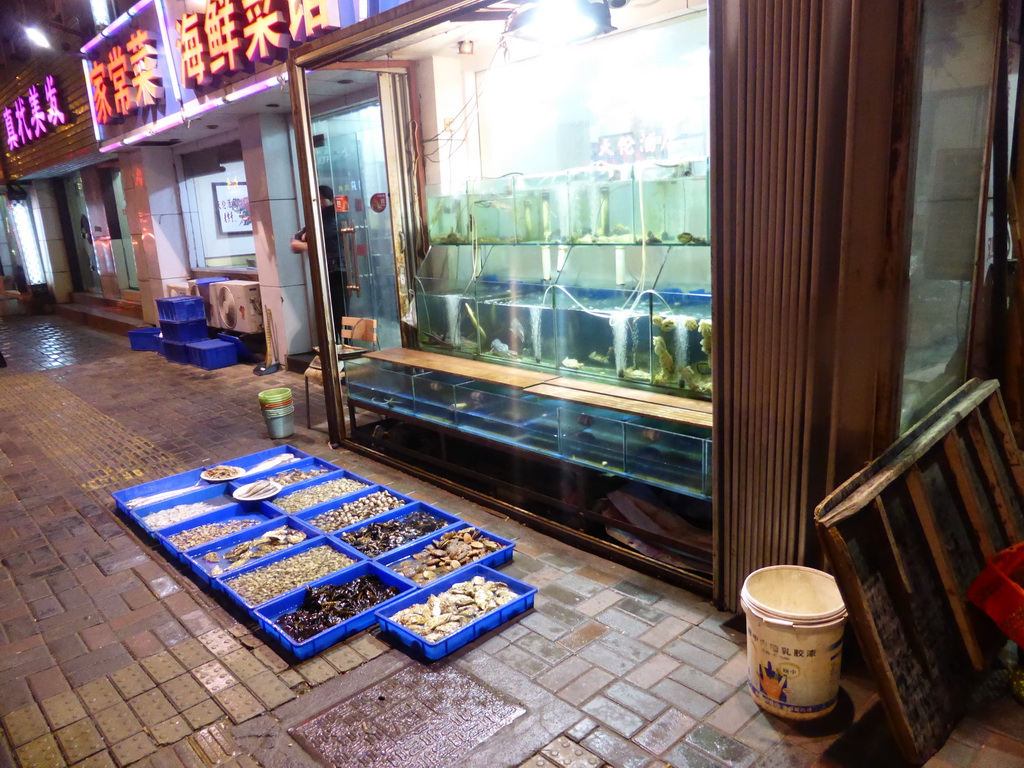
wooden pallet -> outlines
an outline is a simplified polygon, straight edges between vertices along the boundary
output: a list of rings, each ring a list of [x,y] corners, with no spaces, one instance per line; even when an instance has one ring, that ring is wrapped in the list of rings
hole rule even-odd
[[[844,597],[857,638],[877,680],[890,725],[906,759],[922,764],[941,747],[963,713],[975,673],[985,668],[1000,640],[990,621],[967,602],[966,591],[992,554],[1024,539],[1024,468],[996,382],[970,381],[955,392],[871,464],[840,487],[816,509],[817,529]]]

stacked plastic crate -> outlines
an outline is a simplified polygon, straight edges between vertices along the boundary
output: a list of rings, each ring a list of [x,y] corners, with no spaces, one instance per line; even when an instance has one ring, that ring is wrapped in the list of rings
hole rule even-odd
[[[170,361],[182,364],[189,364],[209,370],[237,364],[237,350],[233,344],[220,340],[210,340],[203,299],[198,296],[177,296],[156,299],[161,332],[156,349]]]
[[[307,658],[379,622],[384,636],[419,659],[433,660],[447,655],[533,606],[536,588],[492,570],[512,560],[514,542],[476,528],[456,516],[372,482],[288,445],[222,462],[248,472],[233,481],[203,482],[202,468],[113,493],[118,508],[160,543],[171,557],[196,574],[198,579],[248,612],[269,636],[297,658]],[[391,620],[395,613],[478,576],[505,584],[516,596],[512,601],[480,617],[434,643]],[[346,584],[364,576],[373,576],[398,591],[394,596],[301,640],[290,636],[281,619],[302,607],[309,587]],[[455,567],[450,573],[422,584],[406,576],[403,567],[419,560],[446,534],[475,536],[494,545],[479,557]],[[350,535],[370,525],[404,518],[415,513],[436,518],[437,529],[373,556],[355,548],[361,537]],[[274,476],[284,470],[318,470],[318,476],[285,486],[273,500],[239,501],[232,496],[239,487]],[[290,584],[275,573],[275,566],[317,549],[321,563],[330,557],[337,561],[305,583]],[[341,509],[375,493],[392,497],[392,508],[340,528],[324,523]],[[282,497],[344,479],[355,489],[292,513],[279,504]],[[237,554],[273,530],[275,541],[295,541],[282,549],[239,564]],[[180,506],[205,502],[212,510],[171,525],[155,514]],[[241,529],[190,546],[201,526],[226,523]],[[242,588],[262,572],[273,587],[268,593],[254,594]],[[262,471],[251,471],[262,463],[287,452],[294,456],[290,462]],[[166,496],[154,503],[132,502],[156,494]]]

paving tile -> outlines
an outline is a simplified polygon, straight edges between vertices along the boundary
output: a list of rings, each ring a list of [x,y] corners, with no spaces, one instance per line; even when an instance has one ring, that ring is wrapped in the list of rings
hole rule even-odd
[[[750,695],[746,690],[740,690],[718,708],[713,714],[708,717],[706,722],[727,734],[734,734],[742,728],[753,717],[761,711]]]
[[[290,669],[283,672],[277,673],[279,678],[288,686],[293,689],[300,685],[304,686],[308,685],[303,677],[295,670]]]
[[[550,669],[550,664],[516,645],[510,645],[494,654],[496,658],[530,678],[534,678]]]
[[[98,712],[121,701],[121,697],[107,678],[100,678],[76,689],[77,693],[90,714]]]
[[[213,660],[213,655],[197,639],[191,638],[169,648],[171,653],[186,669],[191,670]]]
[[[95,721],[108,743],[115,744],[142,730],[142,724],[131,711],[126,703],[120,703],[99,712],[95,716]]]
[[[721,768],[722,765],[684,742],[681,742],[661,755],[667,761],[676,768]]]
[[[221,662],[239,679],[244,680],[268,670],[248,649],[240,648],[235,651],[227,654],[221,658]],[[344,649],[353,654],[355,653],[349,649]],[[358,659],[363,660],[355,654]]]
[[[687,686],[721,704],[736,692],[736,686],[730,685],[704,673],[699,670],[684,664],[668,676],[668,677]]]
[[[582,674],[576,679],[558,691],[557,695],[571,704],[578,706],[590,698],[615,678],[603,669],[593,668]]]
[[[645,768],[650,761],[651,755],[642,749],[604,727],[598,727],[581,742],[582,746],[600,756],[616,768]]]
[[[192,728],[197,729],[207,726],[222,717],[224,713],[217,703],[211,699],[207,699],[186,710],[182,713]]]
[[[558,768],[558,766],[539,754],[529,758],[518,767],[520,768]]]
[[[150,732],[154,740],[161,745],[172,744],[188,736],[192,730],[185,718],[179,715],[171,718],[151,728]]]
[[[101,624],[83,629],[79,634],[86,645],[90,650],[97,650],[101,648],[117,642],[117,637],[107,624]]]
[[[634,737],[635,742],[654,754],[659,755],[664,754],[670,747],[681,739],[696,723],[695,719],[674,708],[669,708]]]
[[[76,763],[104,749],[105,745],[103,740],[92,721],[88,719],[84,719],[56,731],[55,735],[69,763]]]
[[[583,659],[576,656],[570,656],[537,677],[536,681],[550,691],[555,692],[562,688],[592,668],[592,665]]]
[[[645,633],[650,629],[650,625],[633,616],[622,612],[613,607],[599,613],[595,618],[600,622],[611,628],[631,637],[637,638]]]
[[[224,656],[235,651],[239,650],[243,647],[232,634],[223,629],[217,629],[201,635],[197,638],[214,656]]]
[[[587,623],[574,629],[574,630],[558,639],[559,644],[562,645],[572,651],[577,651],[594,641],[598,639],[609,631],[607,627],[595,621],[588,621]]]
[[[775,746],[756,763],[757,768],[811,768],[819,761],[819,756],[808,751],[796,745],[783,743]]]
[[[270,670],[265,670],[245,680],[245,684],[256,697],[265,705],[269,711],[296,697],[294,692]]]
[[[530,633],[516,641],[515,645],[534,654],[550,664],[557,663],[569,655],[568,651],[560,645],[538,634]]]
[[[69,691],[47,698],[41,702],[42,709],[52,729],[56,730],[86,717],[86,712],[74,691]]]
[[[584,614],[578,612],[558,601],[550,600],[542,604],[536,606],[538,611],[568,627],[575,627],[588,621],[588,617]]]
[[[623,599],[621,594],[609,589],[605,589],[596,593],[583,602],[574,607],[576,610],[589,616],[595,616]]]
[[[660,681],[651,688],[652,693],[681,710],[698,718],[703,718],[716,707],[715,702],[708,698],[672,680],[666,678]]]
[[[566,574],[559,577],[555,583],[560,586],[570,590],[586,598],[590,598],[603,590],[606,585],[586,576],[582,571],[577,570],[576,572]]]
[[[371,660],[390,650],[390,646],[385,643],[374,635],[367,632],[364,632],[349,641],[348,645],[366,659]]]
[[[665,585],[659,585],[652,579],[645,581],[643,584],[636,580],[628,579],[624,579],[613,585],[613,589],[627,596],[648,604],[653,604],[665,596],[664,594],[669,588]]]
[[[556,640],[569,632],[569,627],[545,614],[538,611],[531,613],[519,622],[522,626],[551,640]]]
[[[691,745],[711,755],[731,768],[746,768],[752,764],[758,756],[756,752],[710,726],[702,724],[696,727],[685,737],[685,741]]]
[[[657,648],[661,648],[667,644],[680,638],[681,634],[687,630],[691,625],[675,616],[667,616],[652,627],[639,638],[642,642]]]
[[[576,553],[564,554],[557,552],[547,552],[536,558],[562,571],[571,571],[579,568],[581,564]]]
[[[706,619],[712,608],[710,604],[701,602],[694,598],[688,600],[677,594],[655,602],[653,607],[683,620],[692,625],[697,625]]]
[[[661,653],[656,653],[625,676],[626,680],[644,689],[649,688],[678,668],[681,664],[676,659]]]
[[[129,700],[128,704],[143,723],[150,728],[174,716],[177,712],[174,707],[161,690],[154,689]]]
[[[165,683],[159,687],[172,703],[177,711],[181,712],[208,698],[208,693],[190,674],[183,674]]]
[[[279,673],[288,669],[290,665],[270,648],[265,645],[252,649],[254,656],[266,666]]]
[[[679,639],[663,647],[663,651],[684,662],[708,674],[714,674],[725,662],[721,657],[692,645],[683,639]]]
[[[151,678],[158,684],[166,682],[179,676],[186,672],[183,666],[167,651],[163,651],[154,655],[143,658],[140,662]]]
[[[635,686],[620,680],[608,686],[604,692],[607,697],[643,716],[648,722],[658,716],[667,706],[664,702]]]
[[[651,625],[655,625],[660,623],[669,619],[668,615],[661,611],[656,609],[646,602],[632,598],[626,598],[619,601],[615,606],[616,609],[632,615],[642,620]]]
[[[728,660],[741,651],[741,647],[727,638],[709,632],[701,627],[693,627],[683,635],[683,640],[694,646],[710,652],[724,659]]]
[[[749,670],[749,665],[747,657],[745,653],[741,653],[736,655],[714,673],[714,677],[734,687],[738,687],[747,683]]]
[[[238,682],[234,677],[220,662],[211,661],[193,669],[192,673],[201,685],[211,693],[216,693],[234,685]]]
[[[144,758],[156,751],[156,746],[151,738],[146,733],[138,733],[112,746],[111,750],[119,766],[127,766]]]
[[[116,765],[109,753],[104,751],[85,759],[85,760],[75,764],[73,768],[116,768]]]
[[[602,643],[595,642],[587,646],[580,651],[579,656],[617,676],[623,676],[638,665]]]
[[[758,713],[734,735],[737,740],[763,754],[767,753],[790,733],[790,729],[781,719],[767,716],[763,711]]]
[[[557,583],[551,583],[541,588],[538,593],[567,606],[574,606],[581,602],[585,599],[584,596]]]
[[[49,731],[49,726],[37,704],[33,703],[15,710],[3,718],[3,723],[7,730],[8,736],[14,746],[18,747],[31,741],[43,735]]]
[[[629,738],[644,725],[644,719],[633,712],[603,696],[599,695],[586,702],[581,709],[595,719],[608,726],[618,733]]]
[[[153,681],[138,663],[135,663],[116,671],[109,677],[124,699],[129,699],[155,687],[156,685]]]
[[[20,747],[15,751],[21,768],[60,768],[66,765],[58,747],[57,742],[51,734],[47,733]]]
[[[598,725],[596,721],[589,717],[585,717],[566,731],[566,735],[572,740],[580,741],[595,729]]]
[[[236,724],[252,718],[262,713],[264,709],[258,700],[243,686],[239,684],[216,693],[214,697]]]
[[[564,736],[560,736],[541,749],[538,758],[559,768],[595,768],[603,762],[600,758],[577,743]]]
[[[313,686],[323,683],[335,676],[337,673],[335,669],[322,659],[314,658],[296,667],[297,671]]]
[[[340,672],[346,672],[362,664],[365,660],[358,652],[346,645],[340,645],[323,654],[323,659],[327,661]],[[225,658],[225,662],[230,665],[230,656]]]

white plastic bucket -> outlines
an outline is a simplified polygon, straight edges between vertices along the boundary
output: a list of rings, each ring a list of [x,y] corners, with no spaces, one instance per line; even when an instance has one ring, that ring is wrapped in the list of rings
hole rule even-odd
[[[751,695],[761,708],[773,714],[792,719],[813,719],[827,714],[835,707],[838,696],[843,634],[847,613],[842,597],[831,575],[811,568],[787,565],[764,568],[749,574],[741,589],[741,604],[746,615],[748,662],[748,682]]]

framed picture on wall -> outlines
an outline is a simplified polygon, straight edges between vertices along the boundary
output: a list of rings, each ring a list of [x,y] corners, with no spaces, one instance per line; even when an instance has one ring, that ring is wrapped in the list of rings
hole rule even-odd
[[[249,201],[246,183],[235,183],[213,182],[214,201],[217,209],[217,218],[219,233],[223,235],[237,235],[252,234],[253,230]]]

